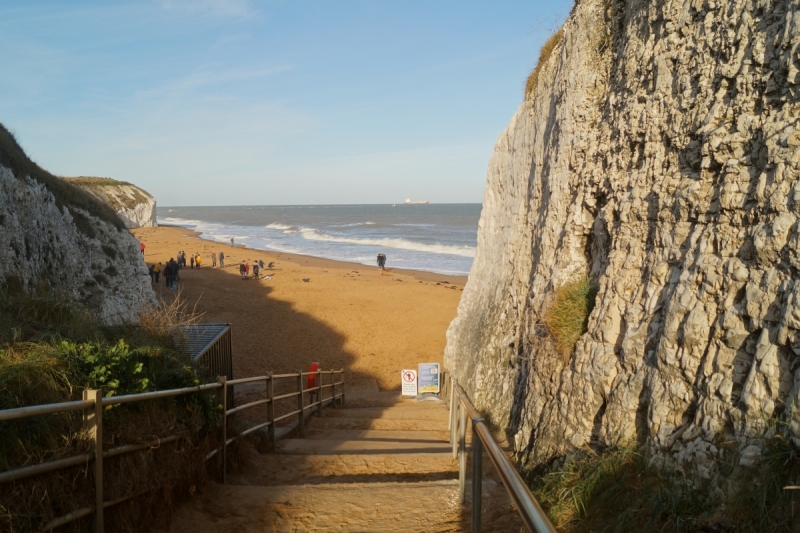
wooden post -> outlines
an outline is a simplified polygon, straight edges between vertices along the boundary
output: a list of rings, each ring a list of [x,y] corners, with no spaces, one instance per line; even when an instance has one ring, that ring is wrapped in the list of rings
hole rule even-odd
[[[331,407],[335,407],[336,403],[335,382],[335,373],[333,370],[331,373]]]
[[[298,370],[297,380],[298,396],[299,421],[300,433],[302,437],[306,436],[304,421],[304,394],[302,380],[302,371]]]
[[[104,533],[104,510],[103,477],[102,414],[103,410],[102,403],[102,391],[95,389],[87,389],[83,391],[83,401],[93,401],[95,405],[83,411],[83,424],[93,442],[94,464],[95,496],[95,514],[94,529],[95,533]]]
[[[274,412],[274,385],[273,374],[272,370],[267,372],[266,388],[268,403],[268,421],[271,423],[268,427],[268,434],[273,446],[275,443]]]
[[[342,368],[341,376],[342,378],[341,387],[341,399],[340,404],[344,406],[345,400],[345,379],[344,368]]]
[[[221,455],[222,457],[222,484],[226,484],[227,462],[227,421],[228,397],[227,376],[218,376],[217,382],[223,384],[222,391],[223,421],[223,434]]]
[[[318,405],[317,414],[319,418],[323,416],[322,390],[321,373],[321,368],[317,368],[317,379],[316,384],[318,388],[317,393]]]
[[[465,503],[466,496],[465,492],[466,476],[466,462],[467,458],[466,449],[466,409],[462,406],[460,410],[459,425],[459,436],[458,440],[460,457],[459,460],[459,491],[460,501],[462,505]]]

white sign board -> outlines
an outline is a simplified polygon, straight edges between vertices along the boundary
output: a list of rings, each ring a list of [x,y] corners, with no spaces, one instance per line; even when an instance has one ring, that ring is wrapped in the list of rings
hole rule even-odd
[[[402,395],[405,396],[417,396],[417,374],[416,370],[402,370],[401,373]]]

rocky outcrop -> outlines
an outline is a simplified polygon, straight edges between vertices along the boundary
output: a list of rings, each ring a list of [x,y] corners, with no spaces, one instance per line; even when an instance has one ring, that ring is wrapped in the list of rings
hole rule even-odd
[[[695,0],[613,1],[581,0],[563,27],[563,39],[539,73],[537,82],[498,141],[490,163],[475,260],[456,318],[449,328],[445,361],[479,407],[512,436],[519,459],[527,468],[539,467],[588,445],[612,446],[638,438],[658,465],[684,472],[696,480],[719,481],[725,464],[748,464],[760,453],[758,436],[770,418],[788,422],[793,440],[800,444],[800,166],[800,4],[786,0]],[[567,358],[555,352],[541,321],[557,287],[588,273],[598,292],[586,331]]]
[[[114,209],[125,224],[127,228],[150,227],[157,226],[156,213],[156,201],[154,197],[144,190],[127,182],[118,181],[108,178],[80,177],[78,178],[66,178],[67,181],[81,188],[107,204]]]

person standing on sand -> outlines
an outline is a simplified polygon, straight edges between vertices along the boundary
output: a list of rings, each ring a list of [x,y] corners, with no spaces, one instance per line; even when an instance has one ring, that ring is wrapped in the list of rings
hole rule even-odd
[[[383,271],[385,266],[386,261],[386,257],[383,253],[379,253],[377,257],[377,263],[381,271]]]
[[[201,254],[197,253],[195,258],[195,262],[196,268],[200,268],[202,260],[200,255]]]
[[[230,240],[231,244],[232,249],[234,246],[234,239],[232,236]]]
[[[215,268],[217,267],[217,258],[216,251],[214,250],[211,251],[212,267]]]
[[[160,281],[160,274],[162,270],[162,264],[160,261],[158,264],[154,266],[155,282],[157,285]]]
[[[142,241],[140,244],[140,248],[142,256],[144,257],[145,253],[145,245]]]
[[[241,277],[242,280],[246,279],[246,271],[244,261],[242,261],[239,268]]]
[[[245,262],[245,279],[249,279],[250,266],[248,262]]]
[[[148,273],[151,279],[151,283],[155,282],[154,281],[155,276],[154,267],[156,265],[151,264],[148,268]]]
[[[253,271],[255,279],[258,280],[259,278],[259,264],[257,263],[255,263],[253,267]]]
[[[220,268],[224,268],[224,260],[225,256],[223,251],[221,250],[219,254],[219,256]]]
[[[190,255],[190,261],[191,269],[194,269],[195,258],[194,255]]]
[[[174,274],[173,272],[172,259],[167,263],[164,269],[165,280],[167,288],[171,288],[173,283]]]

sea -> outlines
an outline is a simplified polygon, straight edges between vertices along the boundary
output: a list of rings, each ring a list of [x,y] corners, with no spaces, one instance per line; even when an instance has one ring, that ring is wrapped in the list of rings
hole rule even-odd
[[[420,270],[450,275],[467,275],[475,255],[478,223],[482,204],[430,204],[426,205],[384,204],[378,205],[237,206],[217,207],[157,207],[158,223],[181,226],[200,232],[202,238],[229,245],[232,237],[235,244],[258,249],[299,254],[375,266],[378,253],[387,255],[386,267]]]

